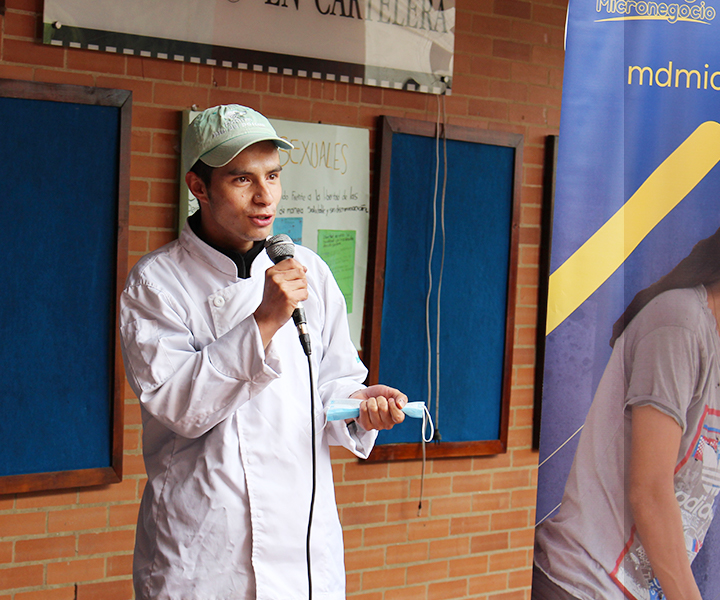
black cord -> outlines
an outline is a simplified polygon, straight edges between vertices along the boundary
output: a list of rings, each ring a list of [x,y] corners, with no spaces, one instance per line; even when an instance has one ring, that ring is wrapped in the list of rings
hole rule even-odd
[[[306,557],[308,581],[309,600],[312,600],[312,585],[310,541],[316,489],[316,438],[315,415],[315,403],[313,377],[312,364],[310,354],[307,353],[310,382],[311,435],[312,455],[312,482],[311,497],[307,530],[306,547]]]

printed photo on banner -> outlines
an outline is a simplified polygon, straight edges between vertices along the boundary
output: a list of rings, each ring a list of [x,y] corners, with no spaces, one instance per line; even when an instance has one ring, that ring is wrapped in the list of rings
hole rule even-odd
[[[720,40],[715,2],[583,2],[570,0],[553,226],[543,385],[533,598],[588,598],[591,590],[610,600],[672,597],[673,580],[709,599],[720,584],[720,574],[712,567],[720,557],[720,523],[713,519],[720,480],[718,445],[720,438],[720,340],[717,323],[720,306],[720,122]],[[666,504],[655,505],[642,492],[659,481],[672,482]],[[688,556],[667,569],[666,552]]]

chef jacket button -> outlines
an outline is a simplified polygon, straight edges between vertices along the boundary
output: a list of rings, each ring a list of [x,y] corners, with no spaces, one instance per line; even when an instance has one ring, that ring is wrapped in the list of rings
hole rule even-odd
[[[225,300],[222,296],[218,296],[213,299],[213,302],[214,306],[219,308],[223,306],[225,304]]]

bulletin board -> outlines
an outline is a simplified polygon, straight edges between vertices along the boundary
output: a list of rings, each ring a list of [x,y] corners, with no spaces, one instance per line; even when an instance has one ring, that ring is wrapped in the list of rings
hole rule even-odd
[[[506,452],[511,380],[523,139],[521,135],[383,116],[379,151],[377,202],[372,215],[370,248],[374,275],[370,283],[366,344],[371,382],[379,381],[405,391],[410,401],[425,401],[441,435],[425,447],[427,457],[488,455]],[[408,421],[379,435],[371,460],[421,458],[421,426]],[[445,188],[444,209],[439,198]]]
[[[3,218],[0,222],[0,252],[4,263],[0,275],[0,331],[3,341],[0,351],[0,474],[0,494],[105,484],[120,481],[122,474],[122,407],[123,371],[116,333],[116,306],[127,272],[127,248],[131,103],[130,91],[0,80],[0,172],[4,186]]]

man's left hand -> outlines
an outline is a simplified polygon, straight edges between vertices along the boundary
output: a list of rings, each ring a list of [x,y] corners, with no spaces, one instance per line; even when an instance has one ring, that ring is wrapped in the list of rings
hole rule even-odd
[[[408,400],[405,394],[396,389],[384,385],[378,384],[358,391],[350,397],[361,399],[360,414],[356,420],[360,426],[366,430],[375,429],[379,430],[390,429],[396,424],[401,423],[405,417],[402,408],[407,404]]]

